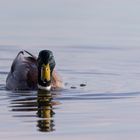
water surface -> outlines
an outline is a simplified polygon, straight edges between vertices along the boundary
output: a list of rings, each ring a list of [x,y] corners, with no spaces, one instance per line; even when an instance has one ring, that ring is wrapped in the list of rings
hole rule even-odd
[[[139,72],[140,68],[138,59],[140,50],[137,48],[133,49],[127,48],[123,49],[119,48],[114,48],[82,47],[51,47],[55,55],[57,66],[57,70],[62,77],[64,82],[64,89],[58,91],[54,91],[47,95],[36,91],[22,91],[14,92],[5,90],[5,80],[11,64],[18,51],[18,47],[6,46],[1,46],[0,59],[1,63],[0,64],[0,77],[1,81],[0,90],[1,93],[0,98],[0,137],[3,139],[39,139],[37,138],[46,139],[46,138],[53,139],[75,139],[79,138],[86,139],[84,138],[93,139],[110,139],[119,138],[121,139],[126,138],[130,139],[139,137],[139,132],[140,128],[139,123],[139,113],[140,102],[139,104],[140,95],[139,82],[140,84]],[[31,51],[37,54],[39,48],[35,48]],[[87,86],[80,87],[83,82]]]
[[[140,9],[138,1],[120,0],[116,1],[108,0],[88,0],[84,1],[76,0],[67,1],[61,0],[57,1],[43,0],[39,1],[27,0],[22,1],[14,0],[9,4],[9,0],[0,1],[0,91],[0,139],[8,140],[31,139],[48,139],[52,140],[59,139],[83,139],[110,140],[119,139],[138,140],[140,136],[140,117],[140,85],[140,46],[140,19],[139,15]],[[5,81],[13,60],[19,51],[25,49],[36,55],[43,49],[49,49],[53,51],[56,62],[56,69],[63,79],[64,87],[61,91],[54,91],[46,95],[37,91],[23,91],[14,92],[5,90]],[[87,86],[80,86],[84,84]]]

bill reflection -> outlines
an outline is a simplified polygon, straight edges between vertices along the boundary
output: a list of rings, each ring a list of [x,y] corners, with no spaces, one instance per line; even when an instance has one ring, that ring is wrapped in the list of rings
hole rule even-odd
[[[32,124],[37,126],[37,130],[41,132],[51,132],[55,130],[54,114],[55,116],[54,107],[55,105],[59,105],[60,103],[54,100],[54,99],[56,95],[52,92],[50,92],[42,90],[38,90],[38,92],[22,92],[10,93],[9,96],[11,101],[10,106],[12,112],[16,112],[13,114],[13,118],[14,117],[24,118],[24,121],[21,118],[21,121],[31,123],[33,123],[37,120],[36,124]]]
[[[37,125],[39,129],[39,131],[48,132],[56,130],[54,128],[54,125],[55,127],[53,117],[55,113],[54,113],[53,108],[53,104],[52,100],[53,100],[52,94],[49,91],[39,90],[38,91],[37,103],[38,109],[37,114],[40,119],[41,117],[40,121],[39,119]]]

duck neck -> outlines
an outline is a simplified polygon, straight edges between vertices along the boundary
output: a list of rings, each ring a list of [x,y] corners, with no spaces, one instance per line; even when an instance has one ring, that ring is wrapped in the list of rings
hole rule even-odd
[[[43,90],[50,91],[51,89],[51,85],[47,86],[42,86],[38,84],[38,89]]]

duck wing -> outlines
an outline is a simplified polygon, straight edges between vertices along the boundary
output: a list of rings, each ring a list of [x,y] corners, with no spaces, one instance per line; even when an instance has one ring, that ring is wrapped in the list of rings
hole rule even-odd
[[[37,67],[37,58],[33,55],[30,53],[26,51],[20,51],[14,60],[12,64],[11,69],[7,77],[6,82],[6,88],[12,90],[26,90],[33,89],[37,88],[37,76],[38,72]]]

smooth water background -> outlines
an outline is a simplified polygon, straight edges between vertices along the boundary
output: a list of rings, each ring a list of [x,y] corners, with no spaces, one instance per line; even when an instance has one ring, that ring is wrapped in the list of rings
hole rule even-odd
[[[112,140],[117,139],[139,140],[140,134],[140,119],[139,121],[140,111],[140,53],[140,2],[136,0],[120,0],[116,1],[112,0],[66,0],[53,1],[47,0],[25,0],[23,1],[15,0],[0,1],[0,139],[8,140],[31,139],[62,139],[81,139]],[[37,91],[14,92],[5,90],[5,80],[13,60],[19,51],[25,49],[36,55],[42,49],[50,49],[53,51],[57,64],[56,68],[63,80],[64,84],[64,89],[52,92],[51,101],[40,110],[40,106],[38,105],[39,95]],[[79,85],[85,83],[85,88]],[[38,115],[41,113],[42,117]]]

